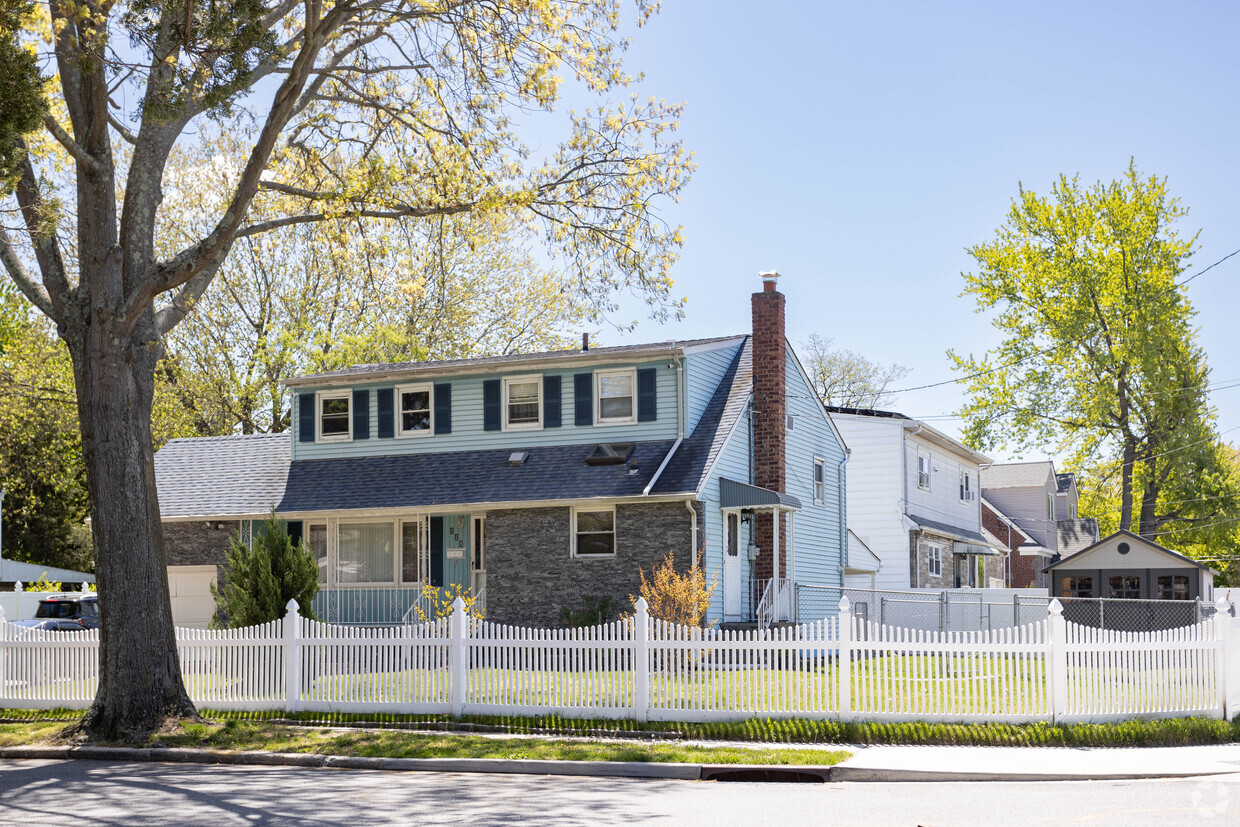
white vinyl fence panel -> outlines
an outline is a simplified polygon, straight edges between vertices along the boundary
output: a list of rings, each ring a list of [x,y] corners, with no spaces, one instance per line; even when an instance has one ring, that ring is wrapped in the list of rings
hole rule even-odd
[[[460,602],[451,617],[423,624],[378,628],[333,625],[301,618],[293,601],[284,620],[236,630],[177,629],[177,642],[186,689],[196,704],[215,709],[456,714],[531,714],[695,721],[772,717],[826,718],[844,720],[1008,721],[1101,721],[1125,718],[1194,715],[1229,718],[1240,712],[1240,626],[1223,600],[1213,618],[1191,626],[1154,632],[1116,632],[1067,623],[1056,601],[1045,618],[1022,627],[973,632],[943,632],[885,626],[854,616],[845,598],[836,616],[795,627],[738,631],[679,626],[649,617],[641,600],[635,617],[589,628],[552,630],[512,627],[467,617]],[[96,691],[99,631],[55,632],[29,629],[5,622],[0,614],[0,706],[23,708],[88,707]]]

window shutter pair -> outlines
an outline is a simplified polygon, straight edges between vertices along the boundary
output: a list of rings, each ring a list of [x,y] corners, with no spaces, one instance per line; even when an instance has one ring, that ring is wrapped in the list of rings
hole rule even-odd
[[[316,437],[316,423],[317,409],[315,393],[300,393],[298,397],[298,441],[303,442],[314,442]],[[369,439],[369,390],[354,390],[352,394],[351,410],[352,418],[352,439],[357,440]]]
[[[637,420],[641,422],[657,421],[657,376],[655,368],[642,368],[637,371],[637,386],[636,390]],[[574,424],[578,426],[589,426],[594,424],[593,400],[594,396],[594,373],[582,373],[574,375]]]
[[[433,392],[434,426],[434,434],[449,434],[452,430],[451,383],[434,384]],[[376,391],[376,402],[378,406],[378,438],[391,438],[395,437],[396,397],[394,388],[383,388]]]

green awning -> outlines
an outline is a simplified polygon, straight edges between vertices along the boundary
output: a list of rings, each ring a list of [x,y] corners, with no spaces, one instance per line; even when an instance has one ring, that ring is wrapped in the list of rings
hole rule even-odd
[[[738,482],[725,478],[720,478],[720,495],[721,507],[725,509],[781,507],[796,510],[801,509],[801,502],[793,495],[773,491],[765,488]]]

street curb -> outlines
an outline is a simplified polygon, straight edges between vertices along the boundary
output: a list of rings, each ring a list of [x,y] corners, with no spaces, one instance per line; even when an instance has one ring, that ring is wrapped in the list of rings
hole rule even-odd
[[[830,781],[837,782],[1019,782],[1109,781],[1124,780],[1148,780],[1170,778],[1186,778],[1230,774],[1225,769],[1187,772],[1112,773],[1100,772],[1094,773],[980,772],[966,771],[962,772],[884,768],[849,767],[845,764],[831,767]]]
[[[701,780],[704,766],[697,764],[638,762],[572,761],[526,759],[416,758],[380,758],[252,751],[236,751],[182,748],[138,748],[83,746],[0,746],[0,759],[104,760],[117,761],[245,765],[312,767],[390,771],[492,773],[689,780]]]

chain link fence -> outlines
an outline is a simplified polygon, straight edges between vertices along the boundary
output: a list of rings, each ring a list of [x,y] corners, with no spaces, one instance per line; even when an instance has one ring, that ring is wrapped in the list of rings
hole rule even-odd
[[[893,591],[822,587],[798,584],[796,588],[796,610],[798,622],[808,622],[838,614],[840,597],[848,596],[853,615],[863,620],[889,626],[932,631],[983,631],[1023,626],[1046,618],[1051,597],[1039,594],[994,596],[982,591]],[[1214,607],[1199,600],[1151,600],[1059,597],[1067,622],[1095,628],[1131,632],[1145,632],[1189,626],[1213,615]]]

